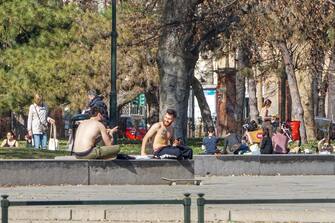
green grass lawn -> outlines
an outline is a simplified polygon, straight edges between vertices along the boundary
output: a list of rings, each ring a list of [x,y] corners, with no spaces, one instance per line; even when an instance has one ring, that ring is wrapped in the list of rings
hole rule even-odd
[[[57,156],[66,156],[71,154],[67,149],[67,140],[60,140],[59,143],[60,150],[55,151],[43,150],[36,150],[32,148],[25,148],[25,142],[21,141],[19,142],[22,147],[18,148],[0,148],[0,159],[53,159]],[[119,143],[121,149],[120,153],[132,155],[139,155],[141,148],[141,141],[132,141],[121,139],[120,138]],[[198,154],[202,152],[201,149],[201,142],[202,141],[198,142],[195,140],[190,141],[192,149],[193,147],[194,154]]]
[[[56,151],[42,150],[35,150],[32,148],[26,148],[22,147],[18,148],[0,148],[0,159],[53,159],[57,156],[66,156],[71,154],[67,149],[67,140],[59,140],[60,150]],[[121,149],[120,153],[132,155],[139,155],[140,153],[141,145],[139,141],[132,141],[120,139],[119,144]],[[192,148],[195,155],[199,154],[203,152],[201,149],[202,139],[198,138],[194,139],[189,139],[187,145]],[[317,145],[317,141],[313,141],[302,146],[302,150],[308,149],[312,152],[315,152]],[[288,148],[293,148],[297,146],[297,143],[291,143]],[[219,143],[219,148],[222,149],[223,141]],[[21,141],[20,145],[24,146],[25,142]]]

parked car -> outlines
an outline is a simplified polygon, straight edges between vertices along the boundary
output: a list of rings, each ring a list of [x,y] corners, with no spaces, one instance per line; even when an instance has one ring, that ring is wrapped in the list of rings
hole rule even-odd
[[[119,137],[122,138],[126,138],[132,140],[142,140],[147,131],[145,120],[143,116],[139,115],[120,115],[118,127],[119,125]]]

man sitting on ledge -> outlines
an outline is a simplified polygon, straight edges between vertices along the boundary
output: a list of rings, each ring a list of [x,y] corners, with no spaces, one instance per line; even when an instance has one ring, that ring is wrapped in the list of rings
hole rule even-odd
[[[101,122],[103,119],[102,113],[99,107],[93,107],[91,110],[91,119],[85,120],[80,123],[76,132],[74,143],[74,154],[76,158],[83,159],[115,159],[120,149],[118,145],[112,145],[112,134],[117,131],[117,127],[110,129],[106,129],[105,127]],[[105,146],[100,147],[96,145],[99,141],[100,137],[101,137],[103,141]]]
[[[145,157],[146,153],[145,150],[148,140],[154,137],[153,144],[153,153],[154,157],[159,158],[167,158],[182,159],[182,153],[180,149],[176,146],[172,146],[170,142],[172,141],[173,135],[173,129],[172,124],[175,120],[177,115],[175,110],[171,109],[167,109],[166,113],[163,118],[163,121],[155,123],[152,126],[144,137],[142,142],[141,151],[141,155]]]

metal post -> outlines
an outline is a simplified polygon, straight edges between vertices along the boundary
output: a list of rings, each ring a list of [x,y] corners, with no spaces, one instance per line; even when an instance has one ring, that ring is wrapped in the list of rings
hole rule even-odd
[[[1,201],[2,217],[2,221],[0,222],[4,223],[8,223],[8,212],[9,202],[7,198],[8,198],[8,195],[1,195],[2,199]]]
[[[192,122],[191,124],[192,138],[195,138],[195,107],[194,109],[195,105],[195,101],[194,96],[195,98],[194,90],[192,87],[192,96],[191,94],[192,100],[192,118],[191,122]]]
[[[183,202],[184,208],[184,223],[190,223],[191,221],[191,202],[190,193],[185,193],[184,196],[185,196],[183,200],[184,204]]]
[[[112,0],[112,23],[111,44],[111,83],[110,104],[110,123],[111,127],[115,127],[117,124],[118,117],[117,108],[117,100],[116,83],[116,79],[117,51],[117,41],[116,20],[116,0]],[[117,144],[117,134],[114,134],[113,136],[114,142],[112,143]]]
[[[204,223],[204,212],[205,200],[204,195],[203,193],[199,193],[198,196],[199,196],[197,200],[198,216],[198,223]]]

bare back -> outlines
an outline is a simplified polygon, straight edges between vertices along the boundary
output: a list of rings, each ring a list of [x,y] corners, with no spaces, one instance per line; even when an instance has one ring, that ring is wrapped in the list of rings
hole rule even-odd
[[[74,145],[74,152],[84,152],[93,147],[96,145],[96,141],[97,137],[102,136],[102,138],[104,142],[104,144],[108,146],[111,145],[111,141],[103,124],[96,120],[90,119],[91,120],[86,120],[81,123],[78,128],[76,132],[75,140]]]

